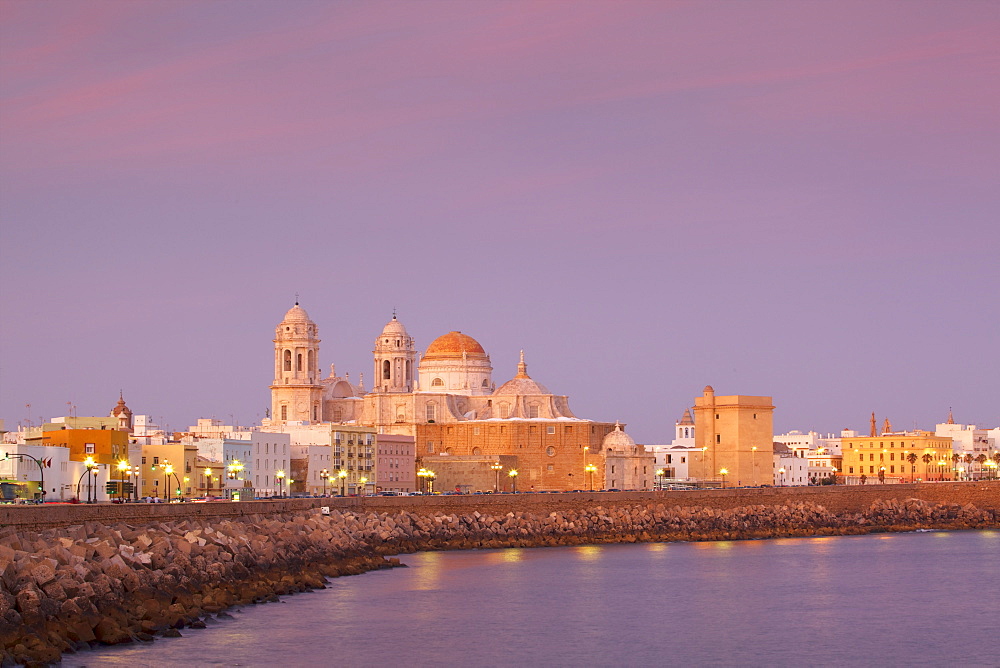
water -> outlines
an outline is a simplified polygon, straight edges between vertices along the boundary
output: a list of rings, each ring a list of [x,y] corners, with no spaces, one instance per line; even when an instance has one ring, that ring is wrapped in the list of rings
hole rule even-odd
[[[108,648],[66,657],[66,666],[353,666],[635,666],[658,665],[775,666],[827,665],[832,666],[1000,666],[997,630],[1000,620],[1000,531],[922,533],[726,542],[619,545],[429,553],[402,556],[409,567],[332,580],[327,590],[283,598],[281,603],[246,607],[205,630],[186,630],[181,639],[160,639],[152,644]]]

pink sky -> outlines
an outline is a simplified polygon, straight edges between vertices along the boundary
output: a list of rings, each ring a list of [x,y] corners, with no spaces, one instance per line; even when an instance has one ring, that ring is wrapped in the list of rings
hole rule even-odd
[[[474,335],[492,355],[498,384],[514,373],[519,348],[525,349],[533,376],[570,400],[580,416],[623,421],[640,442],[669,441],[672,423],[707,382],[720,393],[773,395],[778,430],[861,428],[872,409],[901,426],[933,426],[953,405],[958,420],[1000,425],[997,346],[1000,143],[1000,4],[987,2],[27,2],[0,2],[0,255],[5,270],[0,302],[6,325],[0,344],[0,415],[9,423],[64,413],[68,401],[84,413],[105,413],[123,387],[132,407],[179,428],[210,415],[256,420],[266,404],[272,329],[297,293],[322,330],[322,364],[369,374],[371,343],[395,307],[421,348],[451,328]]]

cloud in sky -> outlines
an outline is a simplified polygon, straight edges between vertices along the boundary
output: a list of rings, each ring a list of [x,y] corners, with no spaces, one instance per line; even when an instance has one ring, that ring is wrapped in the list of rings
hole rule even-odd
[[[791,426],[832,429],[879,401],[919,421],[939,405],[967,402],[980,420],[998,420],[988,384],[962,385],[969,376],[996,375],[996,357],[974,356],[998,322],[984,305],[999,273],[980,257],[998,238],[1000,11],[996,3],[384,2],[7,2],[0,6],[0,195],[7,284],[0,293],[4,315],[23,324],[3,344],[2,370],[19,382],[0,391],[0,415],[16,418],[27,401],[58,406],[48,380],[68,372],[63,394],[134,384],[136,395],[180,421],[259,403],[266,384],[268,333],[297,290],[314,301],[309,309],[325,332],[352,312],[322,353],[349,368],[366,369],[365,351],[393,305],[401,307],[420,346],[448,328],[496,332],[494,359],[535,343],[531,366],[548,386],[571,395],[579,414],[629,421],[642,440],[654,441],[706,382],[726,391],[784,395]],[[875,369],[909,379],[850,399],[849,385]],[[195,358],[213,369],[192,395],[172,375]],[[902,324],[943,312],[973,314],[967,327],[934,322],[912,330]],[[221,336],[231,325],[239,330],[228,349],[212,356],[191,341]],[[653,354],[629,334],[645,327],[665,341]],[[125,334],[99,335],[104,317],[138,323]],[[915,367],[940,366],[926,391],[915,390]],[[46,341],[45,369],[28,366],[20,351],[34,349]],[[892,312],[886,332],[839,322],[871,321]],[[103,349],[118,347],[144,361],[140,371]],[[802,371],[834,386],[797,386]],[[231,393],[222,377],[256,390]],[[152,385],[157,368],[171,380]],[[577,331],[568,347],[558,332]]]

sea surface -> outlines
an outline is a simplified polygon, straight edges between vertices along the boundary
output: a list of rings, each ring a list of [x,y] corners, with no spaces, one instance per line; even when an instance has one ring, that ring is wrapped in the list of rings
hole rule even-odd
[[[241,608],[203,630],[184,630],[182,638],[84,652],[64,658],[66,666],[281,666],[801,666],[1000,666],[1000,531],[918,533],[694,543],[663,543],[423,553],[400,557],[410,567],[330,580],[328,589],[282,598],[282,602]]]

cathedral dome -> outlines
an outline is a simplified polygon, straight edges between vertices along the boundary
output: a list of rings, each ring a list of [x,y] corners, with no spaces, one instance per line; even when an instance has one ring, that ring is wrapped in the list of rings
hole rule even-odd
[[[429,345],[423,357],[424,360],[455,358],[461,358],[463,354],[472,357],[486,358],[486,352],[475,339],[458,331],[452,331],[437,338]]]
[[[296,302],[294,306],[286,312],[282,322],[295,322],[312,323],[312,322],[307,312]]]
[[[634,440],[627,434],[623,431],[620,422],[616,422],[614,430],[607,434],[603,441],[602,447],[606,448],[619,449],[632,448],[636,447]]]

